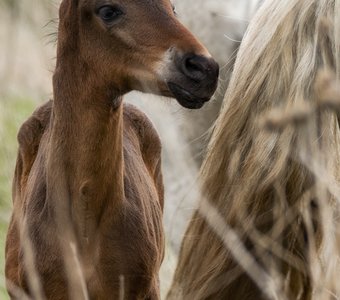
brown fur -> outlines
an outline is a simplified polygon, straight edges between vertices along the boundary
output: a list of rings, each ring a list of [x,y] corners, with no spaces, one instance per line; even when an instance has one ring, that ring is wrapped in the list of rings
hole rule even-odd
[[[206,50],[176,19],[169,1],[117,1],[124,13],[117,23],[106,23],[99,13],[98,8],[112,4],[101,0],[64,0],[61,4],[56,68],[53,78],[54,99],[38,109],[22,127],[18,135],[19,151],[13,187],[14,210],[7,238],[6,253],[6,274],[11,297],[16,299],[15,288],[19,288],[35,299],[155,299],[159,299],[159,283],[158,274],[164,253],[164,240],[162,223],[163,193],[160,152],[161,146],[157,133],[146,117],[134,107],[122,105],[122,94],[135,89],[170,96],[174,95],[169,82],[175,83],[192,95],[197,95],[197,100],[182,91],[176,92],[176,99],[196,108],[196,101],[208,101],[216,88],[218,67]],[[193,66],[185,60],[187,54],[197,57],[200,65]]]
[[[133,277],[128,279],[132,287],[125,286],[126,292],[133,297],[139,298],[136,290],[143,291],[142,295],[158,296],[158,277],[153,278],[153,274],[156,274],[163,256],[161,225],[161,217],[163,206],[163,192],[162,177],[160,169],[160,141],[156,132],[147,117],[131,105],[124,105],[124,156],[125,168],[124,173],[125,187],[125,194],[131,203],[127,203],[115,213],[111,211],[103,212],[101,218],[109,221],[105,226],[109,232],[96,233],[95,241],[99,244],[108,239],[113,239],[118,246],[117,253],[111,248],[103,252],[95,263],[96,267],[88,274],[89,290],[100,299],[104,299],[106,295],[114,295],[119,289],[111,290],[105,286],[119,285],[116,273],[112,271],[110,277],[105,279],[106,283],[99,283],[99,278],[110,270],[110,264],[121,264],[122,275],[134,273]],[[43,137],[45,130],[48,130],[53,102],[50,101],[38,109],[34,113],[24,124],[19,131],[19,152],[13,187],[15,213],[13,216],[8,235],[6,264],[7,268],[7,279],[18,286],[27,287],[24,277],[24,269],[19,266],[23,264],[18,253],[19,248],[17,243],[21,239],[18,235],[15,219],[22,214],[24,207],[28,205],[22,195],[26,193],[28,176],[34,172],[44,172],[40,168],[32,170],[32,164],[36,159],[39,149],[45,146],[47,134]],[[37,264],[43,285],[49,287],[45,289],[47,299],[67,299],[67,294],[59,294],[67,283],[61,278],[62,272],[57,272],[56,266],[62,263],[57,252],[53,257],[50,252],[45,258],[42,254],[38,256]],[[48,219],[46,210],[39,213],[39,220],[32,220],[32,228],[36,228],[37,232],[32,236],[32,241],[37,240],[36,252],[44,254],[50,246],[44,245],[44,240],[58,248],[58,241],[48,240],[50,236],[45,231],[37,229]],[[150,194],[149,199],[157,199],[154,203],[150,202],[147,211],[141,201],[141,194]],[[130,220],[132,227],[127,224],[114,230],[116,222],[126,223],[124,219]],[[136,235],[134,225],[139,227],[141,238],[136,237],[131,245],[131,238]],[[39,197],[33,206],[44,206]],[[160,220],[150,225],[148,219]],[[133,272],[137,268],[135,264],[139,264],[140,272]],[[111,220],[114,215],[118,215],[118,220]],[[139,261],[145,262],[142,267]],[[158,261],[153,261],[158,255]],[[90,236],[81,238],[95,238]],[[146,240],[150,240],[147,247]],[[97,244],[95,248],[100,248]],[[145,280],[150,283],[146,284]]]

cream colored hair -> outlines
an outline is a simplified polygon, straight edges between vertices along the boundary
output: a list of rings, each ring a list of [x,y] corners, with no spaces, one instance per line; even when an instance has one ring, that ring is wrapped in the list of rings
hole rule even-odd
[[[239,51],[234,71],[224,102],[224,107],[216,123],[206,159],[201,170],[204,199],[192,219],[183,241],[178,265],[168,299],[228,299],[237,300],[280,299],[331,299],[332,294],[340,292],[338,281],[340,277],[337,261],[340,249],[339,229],[334,215],[337,210],[340,196],[338,185],[339,153],[339,126],[335,110],[339,109],[340,97],[338,81],[340,77],[340,0],[266,0],[251,23]]]

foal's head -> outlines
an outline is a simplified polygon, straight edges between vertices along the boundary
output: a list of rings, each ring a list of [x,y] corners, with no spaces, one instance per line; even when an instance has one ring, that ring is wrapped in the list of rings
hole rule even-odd
[[[60,17],[58,55],[59,63],[65,54],[73,53],[78,61],[85,64],[88,70],[98,78],[122,94],[132,90],[138,90],[162,95],[175,97],[182,106],[189,108],[199,108],[210,99],[216,88],[219,68],[208,52],[178,20],[170,0],[63,0],[60,10]]]

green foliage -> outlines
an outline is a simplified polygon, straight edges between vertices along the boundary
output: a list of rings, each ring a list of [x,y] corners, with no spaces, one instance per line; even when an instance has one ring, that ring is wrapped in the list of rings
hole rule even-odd
[[[19,1],[17,0],[1,0],[0,3],[1,4],[5,5],[6,7],[7,8],[11,10],[12,11],[18,7],[19,3]]]

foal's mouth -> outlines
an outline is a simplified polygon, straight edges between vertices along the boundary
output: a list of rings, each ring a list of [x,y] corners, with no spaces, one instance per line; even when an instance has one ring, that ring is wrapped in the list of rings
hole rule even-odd
[[[168,82],[167,84],[169,88],[169,89],[178,102],[184,107],[190,109],[198,109],[202,108],[204,104],[210,100],[210,97],[198,97],[182,87],[172,82]]]

